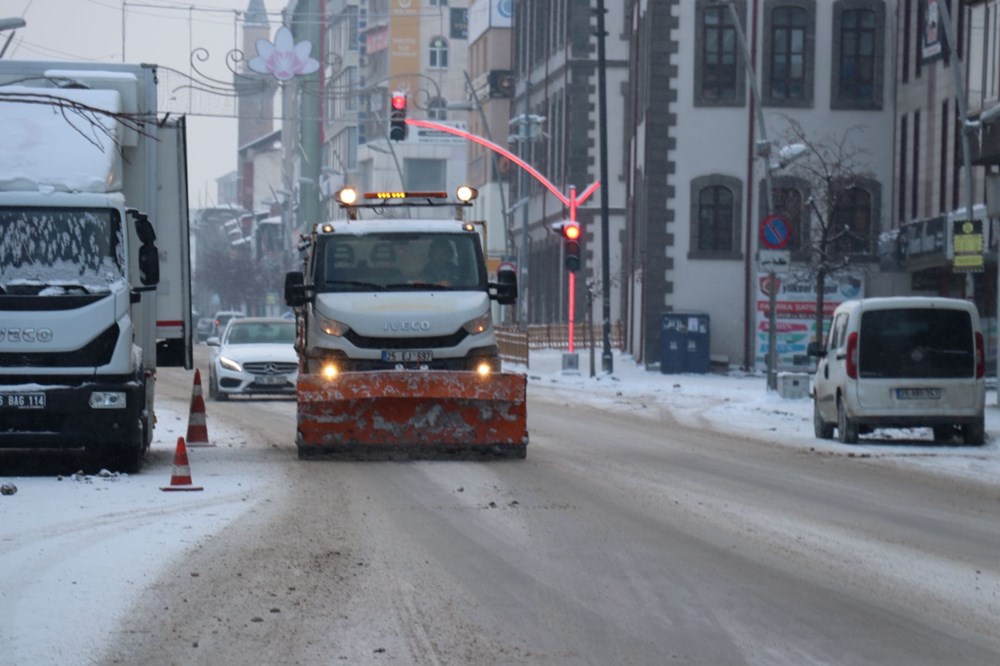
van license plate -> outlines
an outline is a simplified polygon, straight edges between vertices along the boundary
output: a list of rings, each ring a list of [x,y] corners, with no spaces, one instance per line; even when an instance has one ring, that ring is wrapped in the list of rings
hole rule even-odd
[[[940,389],[934,388],[898,388],[896,391],[896,397],[900,400],[935,400],[940,399]]]
[[[46,406],[46,397],[45,393],[0,393],[0,408],[21,409],[44,409]]]
[[[429,362],[433,360],[433,352],[429,350],[387,351],[382,351],[382,360],[386,362]]]

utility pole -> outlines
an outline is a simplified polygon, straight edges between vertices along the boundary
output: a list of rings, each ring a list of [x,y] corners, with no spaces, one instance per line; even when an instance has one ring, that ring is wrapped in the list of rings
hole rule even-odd
[[[962,78],[961,65],[957,55],[959,45],[954,34],[947,2],[939,2],[938,8],[941,24],[945,32],[946,48],[946,57],[951,58],[954,53],[955,57],[950,66],[956,91],[956,104],[958,108],[963,154],[964,190],[966,209],[966,219],[971,222],[974,218],[973,185],[973,177],[971,161],[971,153],[969,136],[970,130],[967,111],[967,102]],[[974,281],[973,272],[969,271],[966,275],[966,290],[965,297],[971,300],[974,294]],[[953,249],[953,229],[949,227],[946,231],[946,245]]]
[[[321,163],[321,86],[323,69],[322,64],[317,72],[297,79],[299,90],[299,122],[300,172],[298,184],[299,192],[299,225],[307,229],[319,220],[319,187]],[[321,16],[320,0],[301,0],[293,19],[293,33],[298,42],[308,40],[317,50],[322,43],[322,22],[316,18]],[[322,63],[323,54],[318,52],[318,56]]]
[[[518,304],[520,312],[519,319],[520,328],[526,331],[528,323],[529,305],[525,294],[529,293],[528,256],[529,232],[529,208],[528,203],[530,199],[529,185],[530,181],[523,170],[519,176],[519,201],[510,208],[522,206],[522,221],[520,250],[518,254],[519,278],[522,294]],[[537,138],[540,130],[539,125],[543,118],[530,113],[530,95],[531,85],[530,80],[526,79],[524,93],[524,112],[510,122],[518,126],[517,140],[519,145],[519,152],[522,158],[531,158],[526,153],[528,146],[533,144]]]
[[[610,342],[610,249],[608,180],[608,157],[606,83],[606,54],[605,7],[604,0],[597,0],[598,71],[599,132],[600,154],[600,181],[605,186],[600,188],[601,226],[601,256],[603,339],[602,370],[609,375],[613,372],[613,359]]]
[[[733,0],[726,0],[734,24],[736,33],[743,53],[745,65],[755,106],[760,139],[755,145],[756,156],[762,158],[764,165],[765,189],[762,199],[765,217],[771,214],[771,203],[772,189],[770,155],[771,145],[767,138],[766,128],[751,52],[746,40],[740,19],[736,11]],[[773,391],[777,389],[776,364],[777,366],[776,338],[777,280],[775,272],[768,271],[768,286],[769,284],[767,378],[766,383],[767,389]],[[818,331],[817,337],[823,333]],[[755,31],[757,26],[751,26]]]

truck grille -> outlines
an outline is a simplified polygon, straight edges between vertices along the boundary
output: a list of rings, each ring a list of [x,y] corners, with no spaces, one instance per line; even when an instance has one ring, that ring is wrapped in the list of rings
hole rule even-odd
[[[345,336],[355,347],[366,349],[392,350],[407,349],[435,349],[455,347],[467,337],[468,333],[462,328],[452,334],[447,336],[408,338],[370,337],[360,335],[353,331],[349,331]]]
[[[67,352],[48,352],[43,350],[28,352],[8,352],[0,353],[0,367],[8,368],[31,367],[77,367],[98,366],[108,364],[112,357],[120,331],[119,326],[114,324],[81,349]]]

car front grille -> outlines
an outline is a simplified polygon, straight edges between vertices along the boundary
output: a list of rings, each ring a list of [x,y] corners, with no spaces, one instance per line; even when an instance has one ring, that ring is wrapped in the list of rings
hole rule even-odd
[[[244,370],[248,373],[259,375],[280,375],[292,373],[297,370],[298,364],[289,362],[248,362],[243,364]]]

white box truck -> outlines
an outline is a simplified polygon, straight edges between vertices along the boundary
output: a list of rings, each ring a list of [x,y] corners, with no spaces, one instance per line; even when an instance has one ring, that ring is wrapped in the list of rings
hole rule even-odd
[[[185,119],[157,115],[157,69],[155,65],[35,62],[0,59],[0,261],[0,451],[84,450],[88,467],[137,472],[152,439],[157,365],[193,367],[185,128]]]

